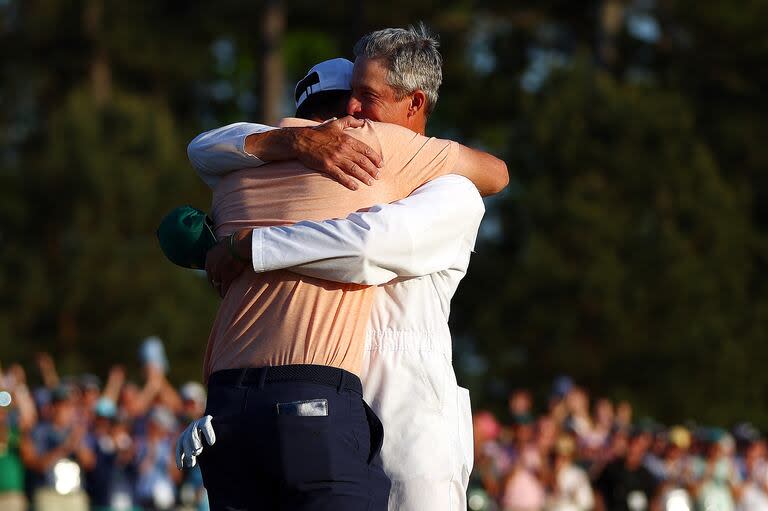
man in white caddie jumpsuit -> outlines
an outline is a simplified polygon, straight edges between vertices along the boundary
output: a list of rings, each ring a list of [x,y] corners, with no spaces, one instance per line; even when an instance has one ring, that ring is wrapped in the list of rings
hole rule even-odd
[[[424,185],[403,200],[353,214],[344,219],[254,229],[252,237],[253,268],[256,272],[288,268],[297,273],[335,281],[379,285],[367,331],[367,343],[362,373],[365,399],[383,421],[385,432],[382,460],[392,483],[389,504],[390,510],[439,511],[466,509],[466,489],[473,459],[471,415],[468,390],[458,387],[451,362],[452,352],[448,322],[450,300],[466,271],[484,208],[476,187],[464,177],[449,174]],[[261,125],[240,123],[198,136],[189,146],[189,158],[207,184],[214,186],[219,176],[231,170],[258,166],[264,162],[244,150],[246,137],[270,128]]]
[[[392,482],[389,510],[466,510],[466,487],[473,463],[472,422],[468,389],[458,387],[452,365],[452,345],[448,322],[451,299],[467,268],[484,208],[477,190],[465,177],[449,175],[425,184],[406,199],[349,216],[345,219],[302,223],[290,226],[254,230],[254,244],[261,247],[253,268],[263,271],[289,267],[293,271],[332,280],[365,284],[380,284],[367,330],[366,349],[362,374],[364,397],[384,423],[383,465]]]

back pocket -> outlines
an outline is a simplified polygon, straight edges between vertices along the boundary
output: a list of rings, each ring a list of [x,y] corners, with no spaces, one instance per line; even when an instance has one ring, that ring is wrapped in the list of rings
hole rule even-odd
[[[276,415],[276,434],[278,453],[278,461],[282,477],[289,486],[326,480],[333,478],[333,457],[328,416],[314,416],[286,415]]]
[[[384,434],[383,425],[378,417],[365,401],[363,401],[365,412],[370,434],[370,448],[368,453],[367,462],[370,465],[376,457],[380,453],[383,446]]]

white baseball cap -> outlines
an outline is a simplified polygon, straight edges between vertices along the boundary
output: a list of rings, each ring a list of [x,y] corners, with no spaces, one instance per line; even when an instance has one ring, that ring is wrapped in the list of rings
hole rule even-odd
[[[343,58],[336,58],[321,62],[311,68],[305,77],[297,83],[295,90],[295,100],[297,109],[311,94],[323,91],[340,90],[351,90],[351,82],[353,66],[352,62]]]
[[[182,399],[186,401],[193,401],[204,405],[206,401],[206,391],[202,384],[190,381],[181,386],[179,393]]]

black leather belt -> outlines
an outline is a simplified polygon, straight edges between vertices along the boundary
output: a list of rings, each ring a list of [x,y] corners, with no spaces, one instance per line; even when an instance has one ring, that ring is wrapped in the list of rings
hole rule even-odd
[[[343,390],[349,390],[362,395],[362,385],[360,380],[356,375],[340,368],[319,365],[302,364],[298,365],[290,365],[254,368],[247,368],[229,369],[217,371],[210,375],[208,385],[228,385],[245,386],[287,382],[304,382],[321,384],[331,386]]]

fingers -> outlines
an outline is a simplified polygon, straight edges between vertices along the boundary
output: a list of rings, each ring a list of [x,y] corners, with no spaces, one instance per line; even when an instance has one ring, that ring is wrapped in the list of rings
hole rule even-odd
[[[374,184],[374,179],[378,179],[381,170],[368,158],[358,153],[353,153],[350,157],[350,161],[353,162],[358,172],[362,174],[361,180],[367,180],[369,185]]]
[[[228,260],[223,263],[218,274],[217,279],[216,286],[219,293],[222,298],[226,295],[231,284],[242,272],[245,266],[240,262],[230,256]]]
[[[374,165],[377,175],[379,170],[379,169],[383,167],[383,159],[381,155],[380,155],[368,145],[360,141],[356,141],[357,145],[357,151],[359,152],[368,160]]]
[[[354,191],[359,188],[356,181],[349,176],[340,166],[336,165],[331,168],[327,173],[330,176],[337,181],[347,188]]]
[[[380,169],[383,165],[382,157],[368,145],[341,131],[347,127],[360,127],[364,125],[365,121],[348,116],[338,120],[326,123],[305,133],[304,143],[306,147],[299,153],[299,159],[308,167],[326,174],[351,190],[358,190],[357,181],[372,185],[379,175]]]
[[[340,160],[351,162],[351,165],[341,168],[347,173],[367,184],[372,185],[374,179],[378,178],[380,171],[380,167],[382,160],[380,156],[367,145],[350,137],[349,143],[342,150],[339,155]]]
[[[210,447],[216,443],[216,436],[212,424],[212,418],[209,414],[202,419],[202,423],[200,426],[203,436]]]
[[[230,257],[229,262],[223,267],[219,276],[221,284],[220,285],[222,296],[226,295],[231,284],[238,278],[247,267],[247,265]]]
[[[191,435],[192,455],[195,456],[199,455],[202,451],[203,447],[199,429],[198,421],[196,421],[193,428],[191,430]]]
[[[178,470],[182,470],[184,461],[183,442],[184,436],[186,435],[188,428],[183,431],[179,437],[176,442],[175,454],[176,464]]]
[[[370,186],[374,184],[374,179],[378,178],[380,170],[373,161],[366,155],[369,150],[368,146],[349,137],[350,141],[339,150],[332,158],[334,162],[336,169],[332,168],[326,172],[348,188],[355,190],[359,188],[351,185],[357,180]],[[334,172],[338,169],[342,173]],[[371,149],[371,154],[376,154]],[[341,175],[350,176],[347,178]]]
[[[364,126],[365,122],[363,119],[358,119],[353,116],[348,115],[334,122],[342,129],[349,128],[358,128]]]
[[[377,177],[379,170],[383,165],[383,160],[381,156],[369,146],[353,137],[342,133],[342,137],[340,140],[343,144],[340,148],[344,157],[356,162],[359,165],[372,177]],[[358,128],[365,125],[365,120],[356,118],[352,116],[347,116],[332,123],[334,128]]]
[[[190,425],[189,431],[185,431],[183,438],[183,454],[184,460],[183,466],[187,468],[195,467],[196,462],[196,450],[192,438],[195,427],[194,424]]]
[[[220,243],[210,249],[206,255],[205,268],[209,284],[213,287],[220,297],[224,296],[222,288],[222,273],[232,261],[228,261],[231,257],[225,247]]]
[[[374,180],[355,160],[345,159],[339,162],[338,167],[348,176],[355,178],[369,186],[373,185]]]

